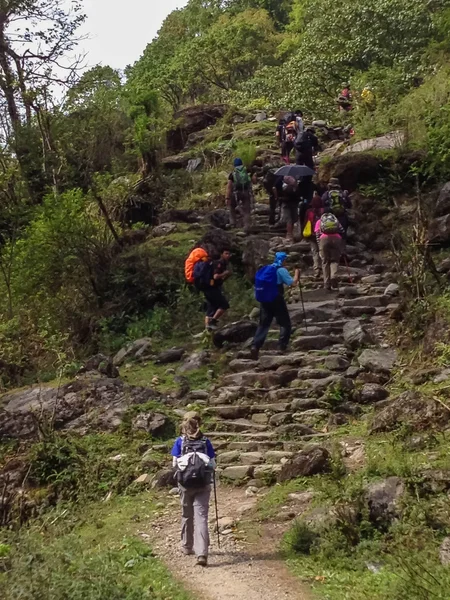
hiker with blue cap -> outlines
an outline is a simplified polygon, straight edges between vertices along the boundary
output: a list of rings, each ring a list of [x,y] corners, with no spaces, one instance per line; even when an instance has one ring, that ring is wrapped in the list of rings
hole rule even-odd
[[[226,199],[230,212],[230,228],[236,228],[237,219],[236,208],[240,205],[243,218],[244,231],[248,231],[251,226],[251,207],[253,194],[252,189],[252,180],[241,158],[234,159],[234,168],[233,172],[229,174],[226,195]]]
[[[255,296],[260,305],[260,323],[252,343],[251,356],[252,360],[258,360],[260,350],[264,344],[274,318],[280,327],[279,351],[286,352],[292,332],[291,320],[284,296],[284,286],[292,287],[298,285],[300,277],[300,270],[296,269],[293,278],[284,266],[287,256],[286,252],[277,252],[273,264],[260,268],[255,277]]]

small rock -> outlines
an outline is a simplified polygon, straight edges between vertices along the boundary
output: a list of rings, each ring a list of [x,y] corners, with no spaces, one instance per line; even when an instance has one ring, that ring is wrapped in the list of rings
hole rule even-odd
[[[312,447],[306,448],[293,457],[290,461],[283,466],[278,477],[278,482],[283,482],[294,478],[313,475],[327,471],[329,467],[330,456],[329,452],[325,448],[318,446],[310,446]]]
[[[361,367],[374,372],[390,373],[398,359],[397,351],[393,349],[376,350],[366,349],[360,354],[358,361]]]
[[[387,287],[384,292],[385,297],[386,296],[393,297],[399,295],[400,290],[400,286],[396,283],[392,283],[387,286]]]
[[[384,527],[390,525],[393,521],[401,516],[400,501],[405,492],[405,488],[403,480],[397,477],[390,477],[382,481],[370,484],[366,492],[369,509],[369,514],[371,522],[378,526]]]
[[[371,344],[373,341],[371,336],[363,325],[357,320],[352,320],[345,323],[343,330],[344,341],[347,347],[355,350],[363,346]]]
[[[374,384],[365,384],[362,389],[359,396],[360,403],[367,404],[377,402],[385,399],[389,396],[389,392],[385,388],[380,385]]]
[[[173,348],[163,352],[158,355],[154,360],[155,364],[167,364],[175,362],[179,362],[185,353],[185,348]]]
[[[136,479],[134,483],[143,485],[150,484],[151,480],[151,476],[148,474],[143,474]]]
[[[169,494],[171,496],[176,496],[180,495],[180,491],[178,487],[172,487],[174,488],[170,489]]]

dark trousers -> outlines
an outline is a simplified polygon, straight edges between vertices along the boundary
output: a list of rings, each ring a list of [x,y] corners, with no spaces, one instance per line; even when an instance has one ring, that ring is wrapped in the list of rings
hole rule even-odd
[[[269,194],[269,205],[270,209],[269,216],[269,224],[273,226],[276,222],[277,212],[277,208],[279,204],[277,200],[272,191],[270,191]]]
[[[260,349],[263,345],[265,341],[273,320],[275,318],[280,328],[279,346],[281,350],[285,350],[289,343],[292,331],[291,321],[288,309],[284,297],[280,295],[272,303],[261,303],[260,316],[260,322],[257,331],[253,340],[253,347]]]

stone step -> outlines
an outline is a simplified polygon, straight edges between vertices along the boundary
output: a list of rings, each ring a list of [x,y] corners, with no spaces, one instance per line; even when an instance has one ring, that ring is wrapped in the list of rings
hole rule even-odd
[[[250,415],[254,415],[260,413],[282,413],[287,411],[290,407],[290,403],[268,403],[266,404],[245,404],[241,405],[208,407],[204,412],[205,415],[227,420],[244,419]]]
[[[346,307],[384,307],[388,305],[390,301],[389,297],[382,295],[373,295],[371,296],[361,296],[357,298],[351,299],[347,299],[343,301],[343,306]]]
[[[307,351],[310,350],[322,350],[328,348],[337,344],[342,344],[344,339],[340,336],[331,336],[321,335],[311,336],[305,335],[300,337],[293,340],[291,345],[297,350]]]
[[[263,432],[267,431],[268,427],[267,425],[259,424],[252,421],[244,418],[240,418],[232,420],[222,419],[217,418],[217,420],[209,424],[209,427],[216,429],[220,428],[221,431],[228,431],[232,433],[246,433],[254,431],[259,432]]]

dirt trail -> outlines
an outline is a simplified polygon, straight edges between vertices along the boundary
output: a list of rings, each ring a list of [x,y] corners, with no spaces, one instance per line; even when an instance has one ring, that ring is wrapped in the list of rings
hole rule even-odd
[[[275,542],[265,535],[257,544],[234,538],[233,534],[221,535],[221,549],[218,548],[216,533],[211,535],[211,544],[208,568],[204,569],[195,565],[195,556],[184,556],[180,551],[180,509],[177,501],[172,503],[158,520],[150,525],[148,531],[151,537],[153,548],[177,579],[181,581],[187,589],[203,600],[278,600],[312,600],[311,592],[288,572],[283,562],[277,555]],[[243,488],[221,487],[219,492],[220,504],[219,513],[220,517],[240,518],[243,512],[254,505],[255,499],[246,498]],[[211,505],[210,518],[210,532],[214,527],[214,511]]]

